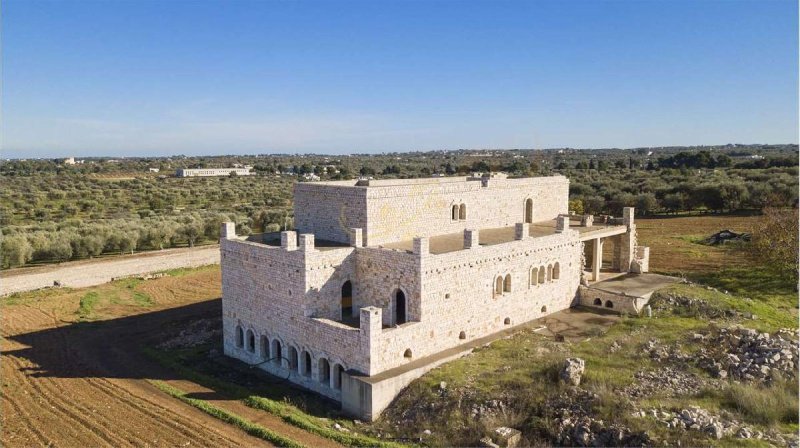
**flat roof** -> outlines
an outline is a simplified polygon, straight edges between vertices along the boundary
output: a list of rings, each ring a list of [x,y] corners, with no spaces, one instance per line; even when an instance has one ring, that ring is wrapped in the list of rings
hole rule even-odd
[[[297,185],[314,185],[359,188],[389,187],[396,186],[427,185],[435,185],[474,182],[478,182],[484,179],[492,181],[524,181],[534,179],[565,178],[561,175],[539,176],[517,177],[511,178],[501,174],[485,178],[473,176],[430,177],[424,178],[396,179],[363,179],[336,181],[326,181],[302,183]]]
[[[682,279],[658,274],[646,273],[644,274],[628,274],[593,283],[588,287],[591,289],[598,289],[604,291],[621,294],[626,294],[631,296],[648,298],[654,291],[658,290],[681,281]]]
[[[272,247],[281,247],[281,237],[280,232],[270,232],[268,233],[261,233],[251,234],[245,238],[246,241]],[[349,247],[349,244],[315,238],[314,244],[316,250],[330,250],[338,248]]]
[[[433,254],[439,254],[462,250],[464,243],[463,232],[429,236],[429,251]],[[487,246],[510,242],[515,240],[515,226],[479,229],[479,244]],[[595,225],[587,227],[579,227],[580,221],[571,221],[570,229],[575,230],[582,234],[598,231],[611,231],[611,233],[626,233],[627,227],[620,225]],[[556,220],[550,220],[529,224],[529,237],[541,237],[556,234]],[[377,246],[388,249],[413,251],[413,240],[398,241]]]

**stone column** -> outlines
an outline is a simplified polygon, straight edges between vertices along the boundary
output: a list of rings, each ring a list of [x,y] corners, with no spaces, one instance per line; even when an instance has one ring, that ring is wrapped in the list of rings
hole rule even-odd
[[[413,240],[413,253],[419,255],[425,255],[429,254],[429,237],[415,237]]]
[[[601,238],[597,238],[593,240],[592,251],[592,281],[599,281],[600,277],[600,271],[602,264],[602,259],[603,243]]]
[[[464,229],[464,244],[463,249],[473,249],[479,247],[479,230],[475,229]]]
[[[288,250],[297,250],[297,235],[295,231],[282,231],[281,234],[281,248]]]
[[[526,239],[529,235],[529,223],[515,223],[515,240],[521,240]]]
[[[570,225],[570,220],[569,216],[563,216],[563,215],[556,218],[556,233],[562,233],[569,229]]]
[[[299,238],[299,247],[301,251],[306,252],[311,252],[315,250],[315,238],[314,234],[301,234]]]
[[[231,222],[225,222],[221,224],[221,231],[220,235],[221,239],[229,239],[236,238],[235,223]]]
[[[360,308],[360,330],[361,346],[364,350],[363,356],[368,360],[368,376],[377,373],[379,366],[377,363],[377,359],[372,356],[376,355],[380,345],[379,338],[382,331],[382,312],[381,308],[371,306]]]
[[[360,228],[351,228],[349,234],[349,242],[350,246],[355,247],[363,247],[363,230]]]

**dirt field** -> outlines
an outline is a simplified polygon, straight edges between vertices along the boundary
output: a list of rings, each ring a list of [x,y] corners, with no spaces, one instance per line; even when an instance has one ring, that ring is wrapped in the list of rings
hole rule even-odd
[[[217,267],[191,271],[187,274],[140,282],[123,281],[83,290],[62,289],[35,292],[2,301],[2,363],[2,392],[1,441],[3,446],[264,446],[268,444],[216,419],[165,394],[148,383],[147,379],[157,379],[308,446],[333,446],[332,442],[302,431],[269,414],[248,408],[237,401],[229,401],[198,385],[177,377],[140,354],[139,347],[166,325],[220,317],[219,271]],[[86,308],[85,298],[93,293],[98,297],[89,313],[89,323],[80,308]],[[150,300],[137,302],[126,298],[128,291],[147,295]]]
[[[0,299],[2,398],[2,407],[0,444],[11,447],[44,446],[262,446],[267,444],[163,393],[146,381],[161,380],[211,404],[234,413],[284,436],[308,446],[334,446],[333,442],[289,425],[274,415],[245,406],[239,401],[227,399],[208,389],[179,377],[142,355],[139,349],[142,345],[157,345],[152,336],[165,326],[188,325],[201,319],[220,320],[220,275],[218,266],[210,266],[148,281],[124,280],[83,289],[53,289],[20,294]],[[638,221],[640,243],[651,246],[651,268],[663,272],[715,270],[721,266],[746,262],[725,249],[700,245],[691,241],[724,229],[745,231],[755,218],[723,217],[696,217]],[[105,264],[83,264],[79,271],[89,276],[95,271],[107,273]]]
[[[96,260],[86,260],[36,267],[13,269],[0,272],[0,296],[52,286],[54,281],[59,281],[62,286],[75,287],[84,287],[102,284],[110,281],[114,278],[179,268],[200,266],[219,263],[219,245],[213,245],[188,249],[170,249],[162,251],[156,251]]]
[[[702,245],[695,242],[722,230],[730,230],[736,232],[750,232],[751,227],[761,217],[723,216],[699,216],[636,220],[639,244],[650,246],[650,267],[652,271],[668,273],[695,272],[706,272],[715,271],[723,267],[737,267],[749,265],[752,261],[743,256],[731,256],[731,246],[712,246]]]

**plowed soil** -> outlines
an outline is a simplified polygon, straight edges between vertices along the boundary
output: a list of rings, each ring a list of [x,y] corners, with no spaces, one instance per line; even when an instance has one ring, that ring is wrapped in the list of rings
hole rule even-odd
[[[206,318],[219,318],[221,311],[219,296],[219,269],[208,268],[179,277],[167,277],[138,284],[135,290],[148,292],[153,302],[145,305],[102,299],[106,296],[120,297],[119,288],[130,288],[129,284],[114,283],[93,288],[101,298],[92,314],[98,320],[82,322],[77,310],[86,290],[55,290],[45,291],[2,302],[1,330],[2,414],[0,418],[2,447],[50,446],[269,446],[269,444],[165,394],[148,383],[147,379],[157,379],[308,446],[333,446],[333,442],[290,426],[271,414],[249,408],[234,400],[228,400],[212,391],[178,377],[141,354],[140,347],[155,342],[148,339],[166,325]]]

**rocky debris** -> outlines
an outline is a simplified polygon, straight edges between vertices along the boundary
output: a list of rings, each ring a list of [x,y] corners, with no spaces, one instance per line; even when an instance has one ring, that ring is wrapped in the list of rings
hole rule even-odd
[[[217,319],[203,319],[192,322],[177,335],[159,344],[156,348],[168,350],[190,348],[210,342],[216,338],[222,339],[222,330]]]
[[[575,386],[580,385],[581,378],[585,370],[585,361],[580,358],[567,358],[560,374],[561,380],[568,384]]]
[[[717,415],[698,407],[691,407],[677,411],[669,411],[654,409],[638,411],[634,416],[643,417],[649,417],[661,422],[671,429],[700,432],[713,439],[719,440],[724,437],[733,437],[741,439],[758,439],[765,440],[773,444],[784,446],[788,443],[796,443],[795,440],[787,440],[780,434],[776,432],[763,433],[743,425],[738,421],[729,417],[729,415]]]
[[[591,416],[593,403],[598,399],[598,395],[580,388],[576,389],[547,401],[546,409],[550,409],[555,428],[555,442],[562,446],[643,446],[650,445],[651,441],[645,432],[634,432],[624,426],[617,424],[607,424],[602,420],[596,419]]]
[[[613,341],[609,348],[610,353],[614,353],[620,350],[621,349],[621,345],[617,342],[619,341]]]
[[[674,310],[685,310],[697,316],[701,316],[715,319],[724,318],[729,319],[745,317],[743,313],[740,313],[735,310],[710,303],[706,300],[693,297],[688,297],[672,293],[656,293],[651,299],[649,303],[654,311],[660,312]],[[707,287],[710,290],[719,292],[715,288]],[[722,291],[724,294],[728,291]]]
[[[513,448],[518,446],[521,440],[522,435],[520,431],[516,429],[507,427],[498,427],[493,431],[494,439],[500,447]]]
[[[730,242],[739,241],[750,241],[752,235],[748,233],[738,233],[728,230],[723,230],[712,235],[705,239],[705,244],[716,245],[725,244]]]
[[[688,337],[693,344],[699,344],[701,349],[690,355],[684,352],[680,345],[661,345],[658,340],[652,339],[645,344],[644,349],[652,360],[659,362],[678,364],[690,363],[706,371],[716,378],[724,379],[730,377],[737,380],[748,381],[770,382],[777,375],[786,378],[795,378],[797,374],[799,357],[797,341],[798,335],[797,330],[783,329],[772,335],[752,329],[733,327],[712,330],[706,334],[695,333]]]
[[[664,367],[656,370],[646,371],[640,371],[634,374],[635,382],[624,389],[623,393],[632,398],[646,397],[651,395],[660,394],[666,394],[670,396],[695,394],[704,388],[711,386],[710,382],[703,379],[694,374],[685,372],[681,370],[671,367]]]
[[[697,361],[699,367],[720,378],[731,377],[738,380],[749,381],[769,382],[777,375],[787,379],[796,377],[798,366],[797,330],[782,329],[773,335],[755,330],[736,327],[731,329],[725,328],[710,332],[705,338],[709,348],[700,351]]]
[[[472,405],[470,412],[471,418],[482,418],[489,417],[504,413],[507,411],[507,405],[501,400],[494,399],[484,403]]]
[[[656,339],[651,339],[645,344],[644,349],[652,360],[659,362],[686,363],[691,360],[691,356],[683,351],[679,345],[673,345],[667,346],[663,345]]]

